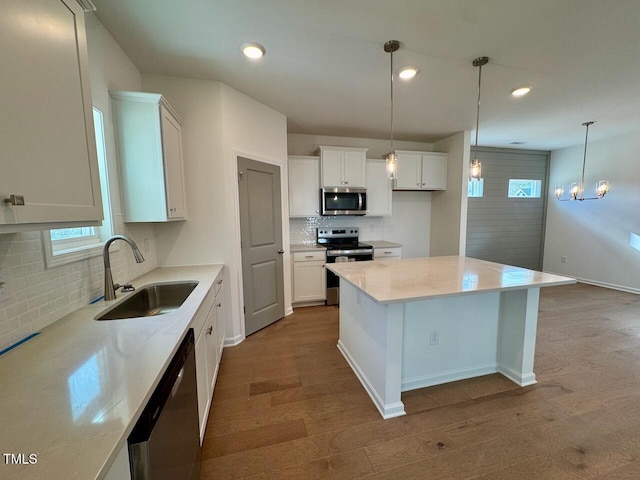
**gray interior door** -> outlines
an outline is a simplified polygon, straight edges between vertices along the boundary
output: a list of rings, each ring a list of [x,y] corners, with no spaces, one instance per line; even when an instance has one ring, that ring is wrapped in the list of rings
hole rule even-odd
[[[484,181],[484,190],[482,198],[468,198],[466,256],[511,265],[537,270],[541,269],[542,263],[547,192],[547,175],[549,159],[549,153],[544,151],[478,148],[478,157],[482,163],[482,173]],[[539,196],[532,198],[524,196],[517,198],[508,198],[509,179],[537,180],[541,182]]]
[[[243,293],[245,313],[245,334],[249,335],[284,317],[283,247],[282,240],[282,229],[280,167],[239,157],[238,158],[238,173],[243,283]]]

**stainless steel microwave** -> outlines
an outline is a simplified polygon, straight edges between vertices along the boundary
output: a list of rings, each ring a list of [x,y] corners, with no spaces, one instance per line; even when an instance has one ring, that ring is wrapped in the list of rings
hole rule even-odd
[[[339,187],[326,187],[320,189],[320,194],[321,214],[325,216],[352,215],[365,215],[367,210],[367,193],[365,188]]]

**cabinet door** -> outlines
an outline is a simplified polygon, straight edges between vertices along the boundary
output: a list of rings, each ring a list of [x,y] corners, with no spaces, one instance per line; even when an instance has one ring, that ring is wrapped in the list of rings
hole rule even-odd
[[[210,396],[213,394],[214,386],[217,374],[218,366],[218,347],[217,324],[216,318],[217,316],[217,305],[214,303],[209,313],[205,329],[203,333],[206,337],[207,351],[207,363],[208,373],[207,382]]]
[[[410,153],[405,152],[401,153],[397,153],[397,170],[395,184],[394,188],[400,190],[404,189],[409,190],[418,190],[422,188],[421,184],[422,156],[420,152]]]
[[[216,350],[218,355],[217,362],[219,364],[221,359],[224,346],[225,334],[226,329],[225,320],[225,307],[223,295],[222,290],[216,297],[215,308],[217,309],[216,316],[216,323],[217,339],[218,345]]]
[[[167,208],[167,218],[178,219],[186,218],[186,207],[184,186],[183,163],[181,136],[181,128],[180,124],[162,104],[160,108],[161,119],[162,141],[163,159],[165,174],[165,181]]]
[[[5,199],[11,194],[24,196],[24,206],[11,206],[0,200],[0,224],[23,224],[80,221],[94,222],[102,219],[102,209],[92,110],[83,10],[75,0],[2,0],[2,16],[0,32],[0,83],[3,93],[2,98],[0,138],[0,198]],[[11,230],[2,228],[0,233]]]
[[[329,187],[343,186],[343,162],[344,156],[342,151],[336,150],[329,150],[323,149],[321,153],[322,185],[322,186]]]
[[[431,153],[433,154],[426,153],[422,155],[422,165],[421,188],[427,190],[446,190],[447,159],[446,154]]]
[[[326,272],[323,262],[294,262],[294,302],[300,302],[324,300],[326,297]]]
[[[392,200],[391,181],[388,177],[386,169],[386,164],[385,160],[369,159],[366,162],[367,211],[367,215],[375,216],[378,215],[391,215],[392,211]]]
[[[319,216],[320,166],[320,157],[297,157],[291,156],[288,160],[289,194],[289,215],[293,217]]]
[[[365,152],[357,151],[345,151],[343,159],[343,176],[344,186],[349,187],[365,187],[365,167],[366,163]]]
[[[195,344],[196,370],[197,390],[200,434],[201,444],[204,437],[206,423],[211,395],[210,394],[208,378],[209,378],[208,367],[207,345],[205,329],[199,336]]]

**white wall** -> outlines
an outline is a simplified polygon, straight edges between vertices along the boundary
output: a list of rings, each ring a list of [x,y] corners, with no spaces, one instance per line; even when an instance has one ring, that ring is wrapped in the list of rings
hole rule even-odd
[[[584,150],[584,145],[555,151],[551,153],[549,184],[549,192],[543,270],[571,276],[592,283],[640,293],[640,252],[630,245],[630,234],[640,235],[640,164],[637,159],[640,148],[640,136],[637,132],[588,144],[585,174],[585,196],[592,195],[596,180],[605,179],[610,181],[611,191],[601,200],[558,202],[554,195],[554,187],[563,183],[566,191],[569,183],[580,180]],[[561,256],[567,256],[567,263],[561,263]]]
[[[431,256],[458,255],[464,256],[466,249],[467,199],[468,170],[470,151],[470,131],[460,132],[438,142],[434,146],[434,151],[448,153],[447,162],[447,187],[445,191],[434,192],[432,197],[431,236]]]
[[[432,192],[394,191],[392,195],[392,215],[383,217],[366,216],[294,218],[290,219],[290,233],[291,243],[314,243],[317,228],[327,226],[352,226],[360,228],[360,240],[386,240],[403,244],[402,254],[404,258],[429,256]],[[390,149],[389,140],[295,134],[288,134],[288,147],[289,155],[313,155],[318,146],[322,145],[369,148],[366,158],[381,159]],[[394,148],[421,151],[433,151],[433,145],[429,143],[394,141]]]
[[[239,92],[218,82],[157,75],[143,75],[144,90],[163,93],[184,121],[183,138],[188,213],[189,219],[178,224],[156,225],[159,265],[184,265],[206,263],[225,263],[225,296],[228,304],[226,329],[227,345],[244,340],[242,282],[237,175],[237,155],[281,166],[283,214],[284,267],[285,311],[291,312],[291,294],[288,237],[288,204],[286,150],[286,117]]]
[[[101,256],[49,269],[45,268],[41,232],[23,232],[25,233],[0,235],[0,266],[9,275],[10,293],[8,300],[0,302],[0,350],[30,334],[38,331],[74,310],[86,305],[103,294],[103,269]],[[91,13],[86,18],[90,73],[93,103],[103,113],[109,177],[115,230],[133,238],[143,251],[145,263],[136,264],[129,248],[125,247],[111,253],[111,264],[114,281],[121,283],[141,275],[156,267],[155,240],[153,228],[150,224],[123,224],[122,219],[116,152],[111,108],[108,91],[118,89],[139,90],[141,85],[140,73],[102,25]]]

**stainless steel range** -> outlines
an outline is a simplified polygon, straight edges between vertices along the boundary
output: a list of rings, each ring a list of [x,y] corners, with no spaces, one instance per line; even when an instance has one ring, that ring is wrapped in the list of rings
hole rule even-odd
[[[317,243],[327,248],[327,263],[334,263],[344,261],[366,261],[373,260],[373,246],[359,242],[359,231],[358,227],[353,227],[331,228],[323,227],[317,229]],[[327,280],[326,305],[335,305],[339,304],[339,277],[327,269]]]

